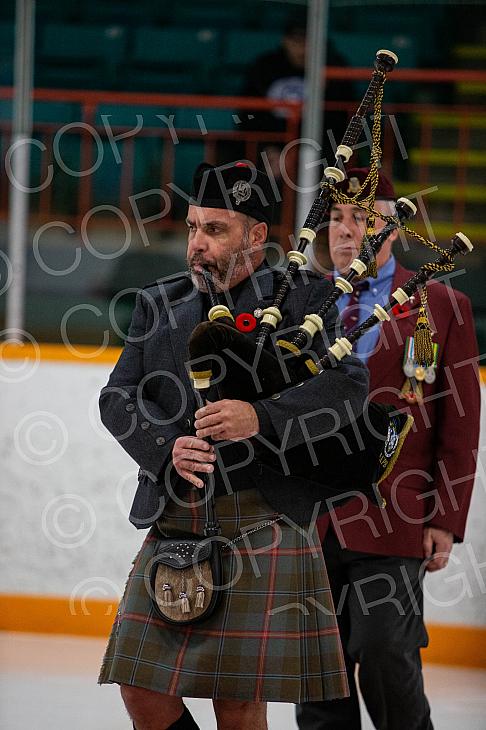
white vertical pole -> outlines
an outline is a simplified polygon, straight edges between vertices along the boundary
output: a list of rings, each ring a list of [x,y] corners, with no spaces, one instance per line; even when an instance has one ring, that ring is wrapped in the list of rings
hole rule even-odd
[[[14,94],[11,149],[12,149],[9,192],[8,253],[12,270],[12,282],[7,292],[6,309],[6,327],[10,331],[6,339],[20,339],[14,332],[24,328],[25,291],[26,266],[26,247],[28,231],[29,201],[30,146],[29,141],[32,135],[32,101],[35,12],[35,0],[16,0],[14,83]]]
[[[296,216],[297,230],[302,226],[307,215],[318,192],[318,184],[322,176],[322,164],[312,164],[321,159],[322,154],[319,150],[322,137],[322,131],[324,75],[322,71],[325,67],[328,23],[328,0],[310,0],[307,17],[307,37],[305,83],[306,94],[303,105],[302,140],[299,151],[298,191],[297,195]]]

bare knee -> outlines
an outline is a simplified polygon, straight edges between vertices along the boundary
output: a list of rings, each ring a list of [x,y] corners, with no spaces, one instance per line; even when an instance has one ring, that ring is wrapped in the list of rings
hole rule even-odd
[[[120,689],[121,695],[127,710],[131,718],[139,730],[147,730],[167,728],[179,718],[183,711],[182,698],[170,696],[143,688],[135,686],[121,684]]]
[[[213,700],[213,704],[218,726],[218,730],[245,730],[250,727],[254,730],[267,730],[267,724],[266,720],[267,710],[267,704],[264,702],[253,702],[233,700]]]
[[[126,705],[135,707],[141,704],[145,705],[148,703],[157,702],[158,698],[162,699],[164,696],[152,691],[136,686],[121,684],[120,689],[121,695]]]

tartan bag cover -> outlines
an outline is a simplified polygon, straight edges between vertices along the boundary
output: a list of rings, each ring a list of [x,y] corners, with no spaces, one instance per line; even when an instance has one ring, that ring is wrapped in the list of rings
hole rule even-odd
[[[349,695],[344,661],[327,574],[316,528],[310,535],[286,518],[257,530],[260,523],[273,520],[278,516],[254,488],[216,498],[216,508],[224,539],[231,540],[247,532],[243,540],[222,549],[223,579],[226,587],[216,611],[202,624],[170,627],[155,615],[152,605],[148,575],[158,539],[186,532],[202,534],[205,519],[204,505],[197,502],[196,489],[190,492],[190,504],[170,502],[159,520],[150,530],[134,560],[107,646],[98,682],[134,685],[173,696],[297,703],[341,698]]]

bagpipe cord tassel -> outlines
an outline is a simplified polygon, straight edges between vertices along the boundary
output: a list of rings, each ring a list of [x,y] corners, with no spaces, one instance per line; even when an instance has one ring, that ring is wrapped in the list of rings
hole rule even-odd
[[[199,584],[196,588],[196,595],[195,608],[204,608],[205,592],[204,586],[200,585]]]
[[[185,588],[185,580],[182,576],[181,592],[179,594],[179,598],[181,601],[181,613],[185,614],[186,613],[190,613],[190,604]]]
[[[434,359],[434,355],[432,339],[432,335],[427,313],[427,296],[426,287],[423,287],[420,291],[421,304],[419,310],[414,335],[414,356],[416,361],[421,365],[426,368],[432,365]]]
[[[190,613],[190,605],[189,600],[186,593],[185,592],[181,592],[179,598],[180,596],[181,602],[181,611],[183,614]]]

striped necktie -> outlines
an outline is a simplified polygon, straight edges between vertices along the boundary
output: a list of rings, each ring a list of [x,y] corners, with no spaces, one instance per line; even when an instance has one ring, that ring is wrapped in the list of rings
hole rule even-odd
[[[343,329],[345,335],[356,326],[359,324],[360,308],[359,300],[362,292],[370,288],[370,281],[366,279],[356,283],[352,292],[348,303],[341,313],[341,322]]]

